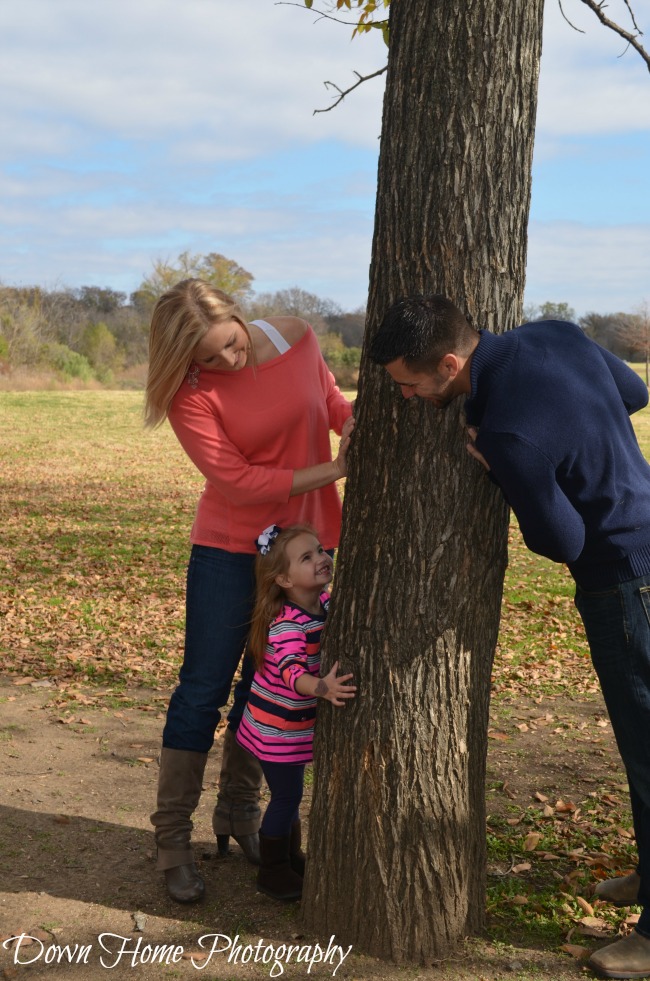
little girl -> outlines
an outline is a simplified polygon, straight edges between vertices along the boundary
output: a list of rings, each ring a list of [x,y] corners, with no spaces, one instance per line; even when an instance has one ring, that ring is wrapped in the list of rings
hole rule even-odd
[[[333,563],[310,526],[300,524],[282,530],[274,525],[262,532],[257,541],[256,574],[256,600],[248,646],[256,667],[248,702],[237,733],[237,741],[259,760],[272,796],[260,828],[260,864],[257,880],[258,890],[276,899],[295,900],[301,897],[305,858],[301,850],[299,806],[302,797],[305,764],[311,762],[316,700],[323,697],[338,707],[354,696],[355,686],[345,684],[353,674],[336,676],[338,661],[325,678],[320,678],[320,639],[330,599],[326,588],[333,576]]]

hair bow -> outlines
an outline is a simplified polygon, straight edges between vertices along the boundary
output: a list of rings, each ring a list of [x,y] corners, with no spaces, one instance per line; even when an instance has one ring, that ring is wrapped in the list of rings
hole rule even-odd
[[[258,537],[256,541],[256,546],[260,554],[264,555],[268,554],[275,539],[283,529],[274,524],[265,529]]]

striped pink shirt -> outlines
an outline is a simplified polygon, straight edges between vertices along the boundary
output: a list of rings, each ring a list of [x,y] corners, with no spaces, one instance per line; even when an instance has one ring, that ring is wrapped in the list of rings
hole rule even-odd
[[[300,694],[295,687],[297,679],[306,672],[318,678],[320,667],[320,647],[321,635],[329,604],[329,594],[325,592],[320,595],[322,613],[315,615],[287,602],[270,626],[262,671],[255,672],[248,701],[237,734],[238,742],[258,759],[277,763],[302,764],[311,762],[314,726],[317,698]]]

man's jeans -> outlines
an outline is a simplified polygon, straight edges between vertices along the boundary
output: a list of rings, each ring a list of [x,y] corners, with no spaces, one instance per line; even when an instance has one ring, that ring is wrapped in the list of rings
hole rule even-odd
[[[220,715],[219,709],[227,703],[235,673],[241,658],[249,630],[254,598],[254,555],[230,553],[217,548],[193,545],[187,573],[185,653],[179,676],[179,684],[171,697],[163,737],[163,745],[168,748],[205,752],[211,748]],[[236,686],[233,706],[228,716],[229,726],[237,730],[247,700],[254,671],[251,658],[245,657],[242,664],[241,677]]]
[[[639,903],[644,906],[637,930],[650,939],[650,576],[644,576],[598,592],[588,592],[576,587],[575,603],[584,623],[593,663],[598,676],[620,753],[627,772],[639,860],[638,871],[641,877]]]

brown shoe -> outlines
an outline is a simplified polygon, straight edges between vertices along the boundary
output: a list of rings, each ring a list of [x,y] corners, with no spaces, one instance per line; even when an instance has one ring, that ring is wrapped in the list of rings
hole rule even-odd
[[[603,977],[615,979],[640,979],[650,976],[650,939],[643,936],[636,931],[632,931],[627,937],[600,950],[593,954],[586,965]]]
[[[190,903],[199,901],[203,899],[205,892],[204,882],[198,871],[194,862],[178,866],[164,870],[164,875],[168,893],[171,898],[180,903]]]
[[[257,890],[275,899],[287,901],[294,901],[301,898],[303,881],[301,876],[292,870],[289,855],[290,840],[288,836],[284,837],[268,837],[260,833],[259,837],[260,847],[260,866],[257,877]]]
[[[640,876],[636,871],[625,876],[621,876],[598,883],[594,891],[594,898],[609,902],[618,907],[628,906],[637,903],[640,884]]]
[[[219,853],[222,857],[229,852],[229,837],[234,837],[250,863],[260,865],[258,830],[262,819],[259,801],[263,776],[259,761],[236,742],[236,734],[228,728],[224,734],[222,762],[217,802],[213,812],[212,822]]]
[[[196,868],[191,843],[192,822],[191,817],[199,802],[204,771],[208,754],[190,751],[172,749],[164,747],[161,751],[157,803],[157,809],[151,816],[151,821],[154,826],[157,849],[157,869],[164,873],[168,892],[171,898],[178,902],[193,902],[201,899],[204,893],[204,883]]]

